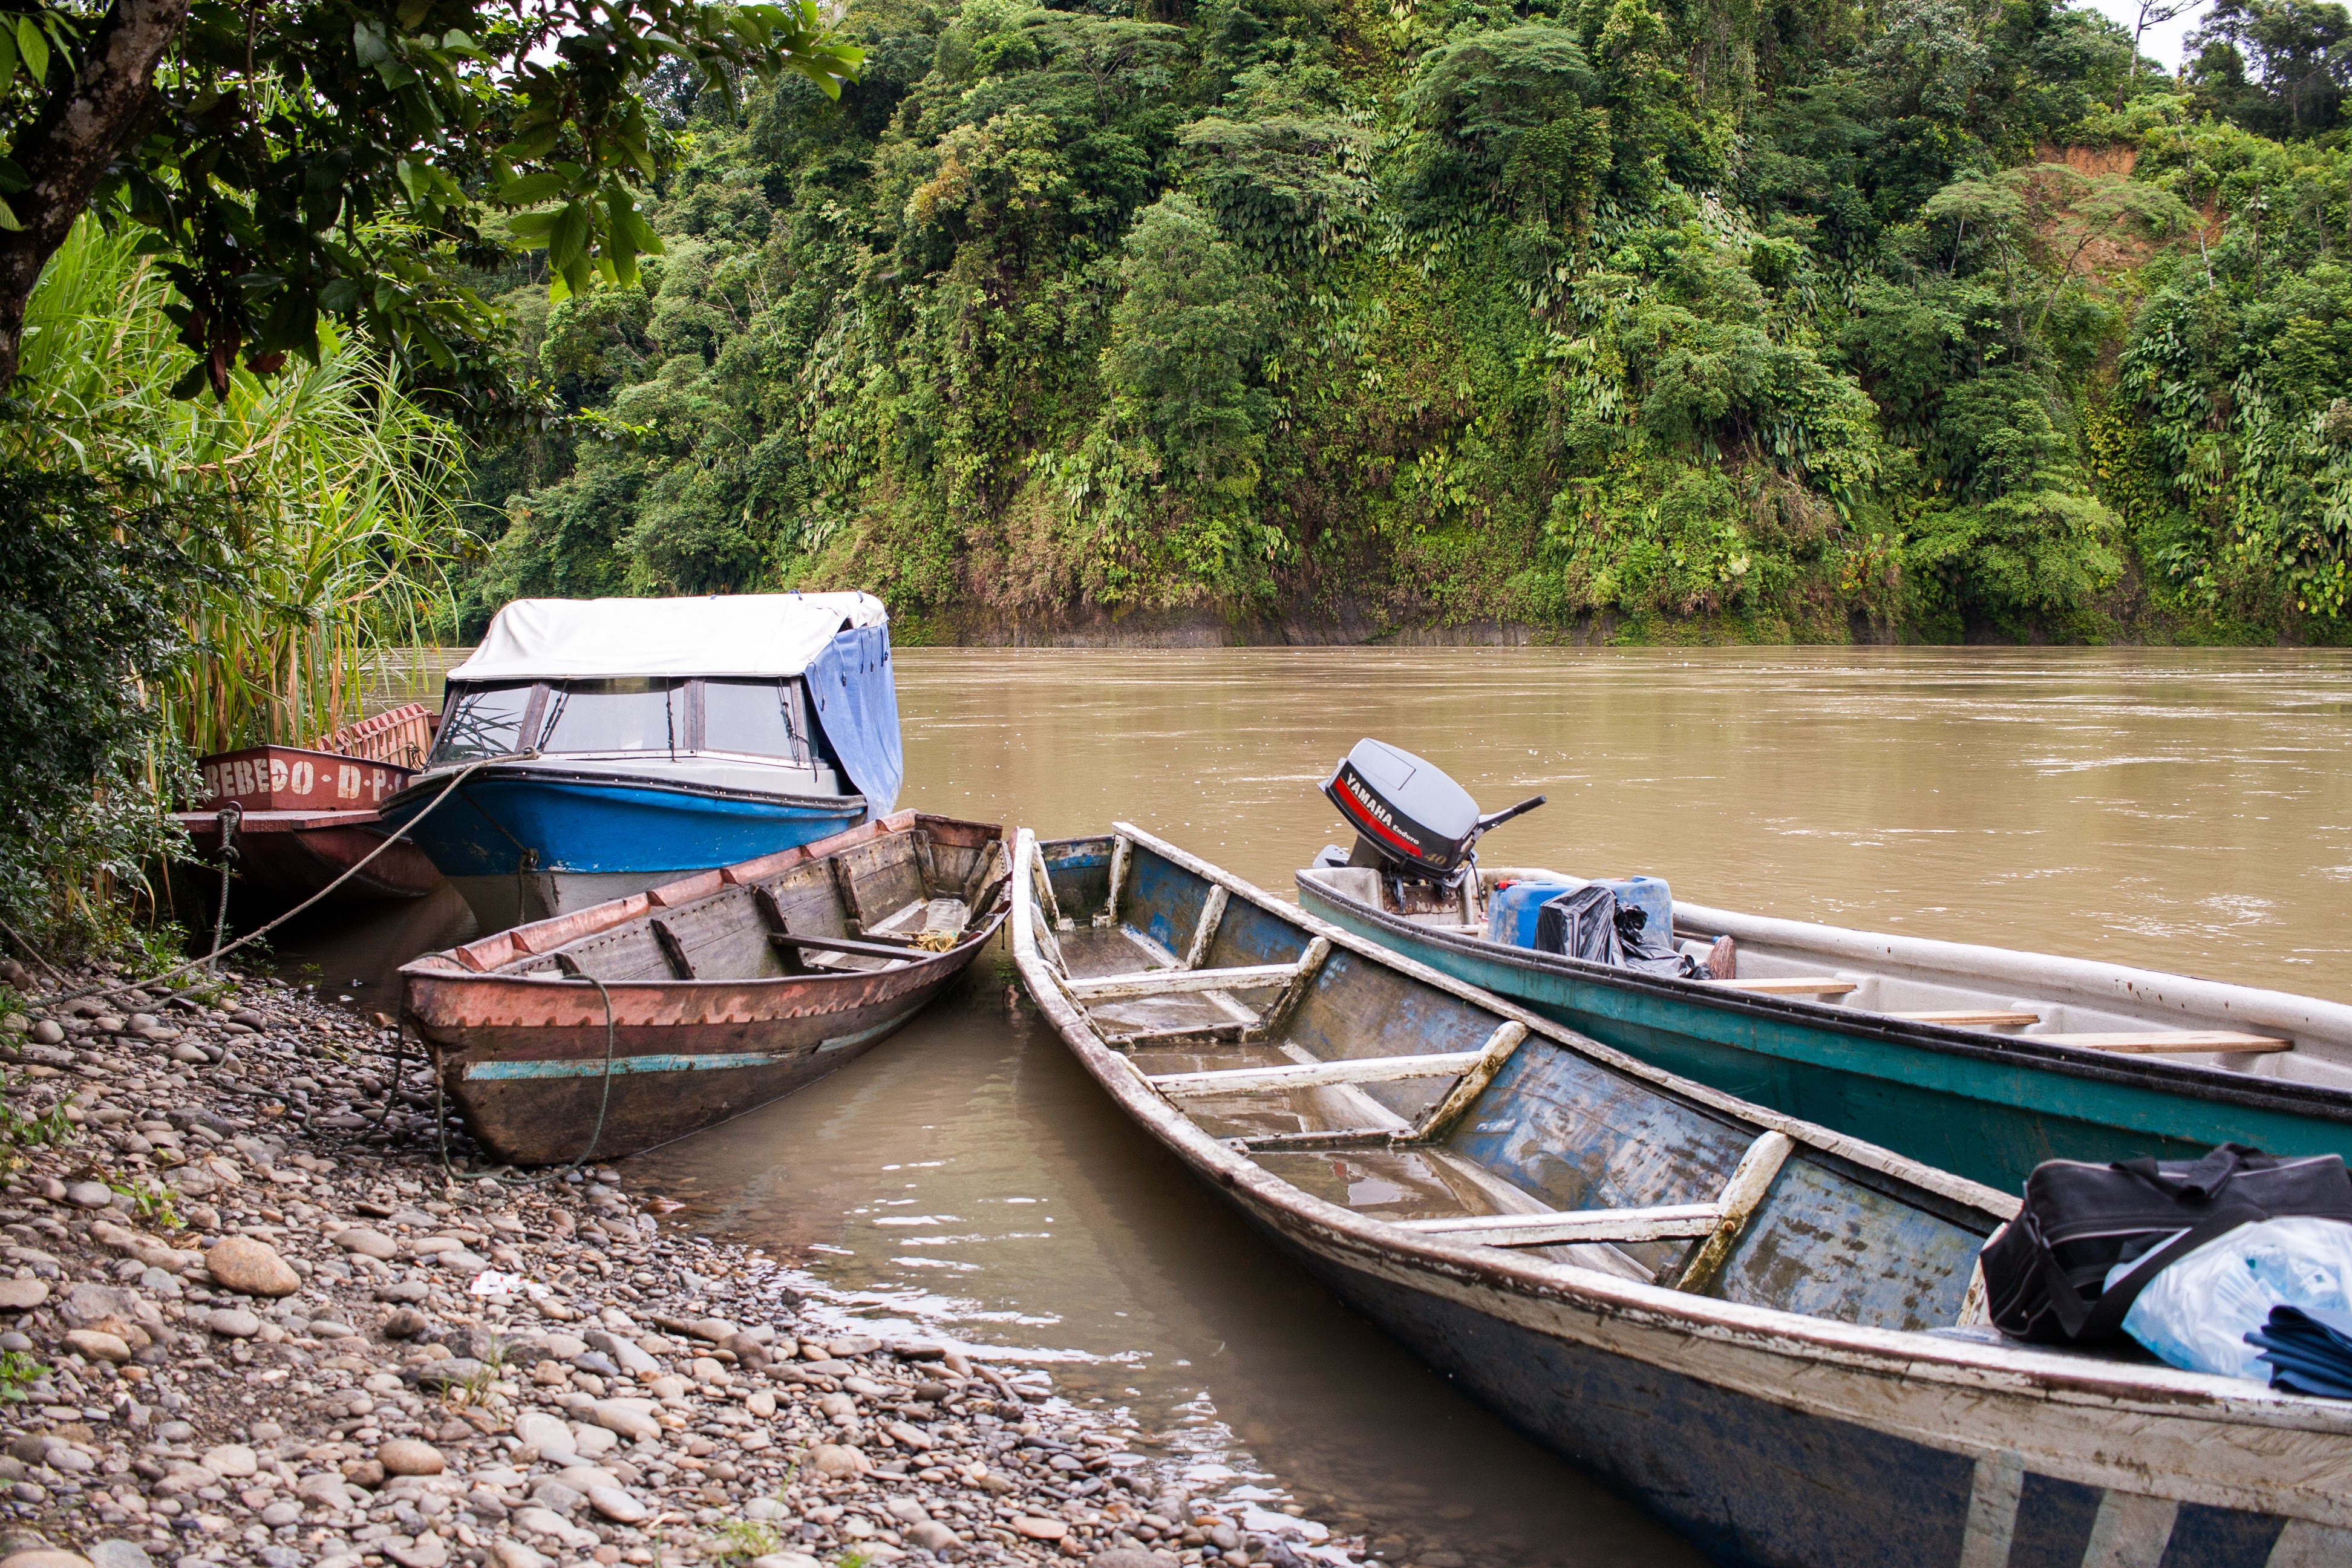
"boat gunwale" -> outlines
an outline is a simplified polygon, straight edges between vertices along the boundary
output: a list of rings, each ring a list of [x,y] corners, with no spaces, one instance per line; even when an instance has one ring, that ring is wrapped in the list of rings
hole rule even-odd
[[[2108,1362],[2023,1345],[1948,1339],[1924,1331],[1883,1329],[1686,1293],[1583,1268],[1403,1228],[1318,1198],[1289,1184],[1200,1128],[1153,1091],[1066,997],[1035,942],[1027,868],[1039,842],[1024,827],[1015,839],[1010,927],[1014,957],[1033,996],[1098,1083],[1198,1173],[1245,1194],[1271,1216],[1366,1259],[1653,1329],[1899,1379],[1918,1378],[1959,1389],[2208,1421],[2352,1436],[2352,1405],[2282,1393],[2253,1383],[2156,1365]],[[1523,1024],[1554,1044],[1696,1101],[1723,1106],[1757,1128],[1783,1131],[1808,1146],[1895,1174],[1937,1194],[1970,1187],[2001,1201],[1996,1212],[2014,1215],[2018,1200],[1829,1130],[1756,1106],[1654,1068],[1326,921],[1123,823],[1115,829],[1308,933]],[[1806,1408],[1808,1392],[1790,1384],[1757,1395]],[[1062,844],[1109,839],[1108,833],[1052,841]]]
[[[584,976],[516,973],[513,966],[542,959],[585,938],[607,934],[669,910],[684,908],[734,888],[751,888],[774,876],[877,842],[936,826],[985,836],[966,847],[986,851],[992,846],[1011,849],[1003,826],[907,809],[809,843],[692,875],[580,910],[542,919],[412,959],[396,971],[404,980],[475,991],[484,984],[578,987]],[[968,926],[952,946],[938,952],[909,947],[906,963],[892,969],[829,971],[794,975],[606,980],[601,984],[618,997],[697,987],[776,988],[824,982],[929,974],[940,960],[960,957],[964,949],[982,943],[1001,926],[1009,907],[1006,903],[978,926]],[[502,947],[509,956],[483,962]]]
[[[490,763],[481,767],[464,787],[468,790],[480,784],[575,784],[693,795],[698,798],[788,805],[847,816],[868,808],[863,792],[835,795],[759,791],[630,774],[579,773],[544,766],[534,761]],[[449,763],[427,773],[421,771],[398,791],[385,797],[383,808],[387,814],[412,797],[430,794],[464,768],[462,763]]]
[[[1300,882],[1300,895],[1339,906],[1380,927],[1471,956],[1534,973],[1559,974],[1691,1005],[1826,1028],[1848,1036],[2129,1087],[2154,1087],[2225,1104],[2352,1123],[2352,1089],[2294,1079],[2260,1077],[2225,1068],[2047,1043],[2030,1034],[2001,1036],[1827,1005],[1794,996],[1777,996],[1671,976],[1654,975],[1563,955],[1539,952],[1479,936],[1427,926],[1361,901],[1323,882]],[[2117,971],[2164,980],[2228,987],[2227,983],[2116,965]],[[1981,948],[1985,952],[2012,953],[2017,950]],[[1939,943],[1956,949],[1975,944]]]

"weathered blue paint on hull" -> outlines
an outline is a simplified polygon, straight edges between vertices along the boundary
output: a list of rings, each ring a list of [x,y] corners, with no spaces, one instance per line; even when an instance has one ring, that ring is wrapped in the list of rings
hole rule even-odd
[[[1407,1289],[1336,1262],[1260,1225],[1263,1233],[1337,1295],[1537,1441],[1664,1520],[1717,1562],[1752,1568],[1959,1568],[1976,1474],[1974,1460],[1853,1424],[1811,1415],[1628,1358],[1546,1336],[1430,1292]],[[2011,1530],[2005,1568],[2091,1564],[2090,1541],[2103,1495],[2097,1488],[2028,1474]],[[2285,1522],[2275,1517],[2191,1505],[2180,1508],[2160,1568],[2263,1568]]]
[[[1301,884],[1305,907],[1337,925],[1649,1062],[1738,1097],[1831,1127],[2003,1190],[2017,1191],[2034,1166],[2046,1160],[2191,1156],[2230,1140],[2283,1153],[2352,1153],[2352,1124],[2095,1077],[2075,1077],[2040,1063],[1942,1053],[1903,1041],[1817,1026],[1758,1009],[1717,1005],[1509,962],[1475,951],[1489,944],[1419,940],[1359,916],[1344,900],[1318,898]]]
[[[411,837],[448,878],[513,875],[526,850],[532,856],[531,870],[562,874],[666,873],[736,863],[814,841],[857,824],[866,815],[864,797],[759,796],[701,790],[683,785],[486,773],[469,781],[413,831]],[[428,780],[394,799],[383,814],[393,826],[410,820],[437,795],[439,780]]]

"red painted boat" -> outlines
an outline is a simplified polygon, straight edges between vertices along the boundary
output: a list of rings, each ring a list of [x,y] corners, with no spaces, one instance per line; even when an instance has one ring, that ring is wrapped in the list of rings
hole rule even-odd
[[[198,763],[204,789],[197,809],[174,814],[189,833],[199,859],[219,864],[225,842],[233,849],[233,882],[241,897],[266,916],[293,907],[323,890],[383,845],[379,806],[409,781],[429,743],[431,715],[421,704],[411,704],[330,734],[322,750],[268,745],[205,756]],[[430,892],[443,882],[440,872],[422,851],[404,841],[394,844],[338,888],[330,902],[350,904],[415,899]]]
[[[404,965],[404,1019],[425,1040],[446,1095],[495,1157],[521,1165],[620,1156],[655,1147],[781,1098],[855,1058],[898,1027],[966,969],[1003,921],[1010,864],[1001,827],[906,811],[813,843],[518,928]]]

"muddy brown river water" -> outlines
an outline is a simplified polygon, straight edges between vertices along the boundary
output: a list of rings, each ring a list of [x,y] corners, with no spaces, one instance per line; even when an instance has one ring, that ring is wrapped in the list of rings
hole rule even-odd
[[[1429,755],[1492,809],[1541,791],[1551,804],[1493,836],[1486,861],[1668,878],[1681,897],[1802,919],[2084,954],[2352,1000],[2352,656],[2330,653],[1944,649],[1357,649],[1109,652],[903,649],[897,658],[909,780],[902,804],[1065,836],[1131,819],[1276,891],[1339,828],[1316,785],[1348,745],[1370,733]],[[820,1308],[1051,1363],[1066,1393],[1129,1406],[1199,1471],[1292,1496],[1334,1529],[1367,1533],[1390,1560],[1426,1564],[1650,1564],[1696,1561],[1675,1538],[1489,1418],[1289,1267],[1121,1121],[985,960],[966,990],[831,1079],[736,1122],[632,1163],[630,1176],[689,1203],[677,1219],[800,1258]],[[380,920],[308,931],[284,952],[364,1005],[389,1005],[396,963],[468,933],[454,894]]]

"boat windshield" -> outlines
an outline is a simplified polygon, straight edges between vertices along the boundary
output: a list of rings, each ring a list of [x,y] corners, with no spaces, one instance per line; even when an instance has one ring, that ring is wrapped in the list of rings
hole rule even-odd
[[[684,748],[687,740],[684,682],[671,679],[628,678],[567,682],[556,694],[540,744],[545,752],[674,752]]]
[[[451,688],[429,763],[434,765],[469,762],[519,751],[521,727],[533,693],[531,684]]]
[[[703,744],[709,751],[806,761],[806,755],[795,710],[795,682],[764,681],[709,680],[703,682]]]

